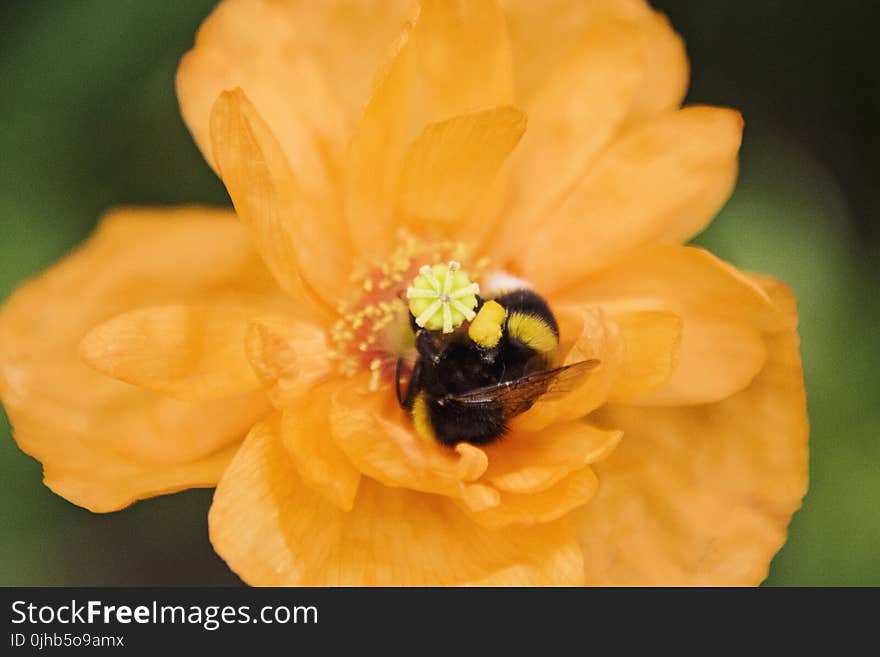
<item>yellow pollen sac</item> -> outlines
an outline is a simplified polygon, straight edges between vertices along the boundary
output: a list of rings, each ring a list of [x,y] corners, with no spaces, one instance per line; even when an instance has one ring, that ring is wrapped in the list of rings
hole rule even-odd
[[[409,309],[419,327],[434,331],[442,329],[443,333],[451,333],[466,320],[471,321],[476,315],[473,309],[477,306],[478,284],[472,283],[465,272],[461,271],[459,263],[452,261],[447,264],[425,265],[420,268],[419,274],[408,289],[406,295],[409,302]]]
[[[503,332],[503,324],[506,317],[506,310],[498,302],[490,300],[483,305],[468,329],[468,335],[475,343],[485,348],[493,348],[498,344]]]

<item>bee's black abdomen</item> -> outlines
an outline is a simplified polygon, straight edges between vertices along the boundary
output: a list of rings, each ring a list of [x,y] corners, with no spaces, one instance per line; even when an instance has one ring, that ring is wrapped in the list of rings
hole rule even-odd
[[[490,443],[501,437],[506,431],[506,427],[501,407],[495,408],[482,408],[478,411],[455,404],[447,400],[432,402],[429,407],[432,427],[437,440],[445,445],[453,446],[460,442],[466,442],[477,445]]]

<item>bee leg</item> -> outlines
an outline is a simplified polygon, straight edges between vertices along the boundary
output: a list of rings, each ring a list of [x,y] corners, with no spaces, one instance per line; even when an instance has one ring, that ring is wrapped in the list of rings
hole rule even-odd
[[[411,313],[408,314],[410,326],[414,336],[417,335],[421,329],[416,322],[416,317]]]
[[[421,360],[417,360],[410,375],[405,396],[401,390],[401,368],[403,359],[399,358],[397,362],[395,376],[395,383],[397,399],[401,407],[407,410],[411,409],[418,390],[418,382],[421,375]]]
[[[442,354],[442,348],[438,346],[430,333],[424,329],[420,329],[416,334],[416,338],[415,342],[416,348],[420,356],[435,364],[439,362]]]
[[[396,365],[395,372],[395,387],[397,399],[401,407],[406,408],[404,404],[404,398],[401,391],[401,367],[403,362],[403,358],[398,358]]]

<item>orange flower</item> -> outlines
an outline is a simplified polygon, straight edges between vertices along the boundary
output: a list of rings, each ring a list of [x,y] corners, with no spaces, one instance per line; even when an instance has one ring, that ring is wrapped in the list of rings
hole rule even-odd
[[[195,486],[217,486],[209,522],[213,545],[234,571],[252,585],[563,584],[756,584],[762,580],[806,488],[807,426],[794,297],[781,282],[741,272],[700,249],[679,245],[707,226],[734,186],[743,121],[735,111],[710,107],[680,108],[688,77],[683,45],[664,18],[639,0],[439,1],[412,2],[224,0],[207,21],[178,69],[178,92],[183,114],[201,150],[229,190],[240,224],[231,212],[199,208],[116,211],[82,249],[18,291],[0,313],[0,392],[22,449],[43,461],[46,485],[73,502],[103,513],[142,498]],[[547,299],[560,324],[560,362],[598,359],[598,369],[562,398],[546,399],[514,419],[508,436],[485,447],[461,442],[453,450],[423,436],[394,397],[394,363],[408,349],[406,311],[398,297],[422,266],[456,258],[474,278],[495,270],[526,280]]]

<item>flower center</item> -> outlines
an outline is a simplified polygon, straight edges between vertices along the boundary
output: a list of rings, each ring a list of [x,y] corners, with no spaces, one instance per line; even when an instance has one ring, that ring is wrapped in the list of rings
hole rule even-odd
[[[420,310],[416,320],[419,326],[429,326],[432,330],[447,329],[449,333],[466,319],[472,318],[479,288],[456,264],[469,259],[469,249],[461,243],[449,241],[429,243],[406,233],[400,235],[398,245],[385,262],[358,270],[351,277],[353,294],[338,305],[339,318],[331,330],[331,356],[340,372],[349,377],[367,369],[372,373],[371,388],[376,389],[384,382],[393,382],[398,357],[414,354],[413,336],[409,318],[412,307]],[[476,277],[486,270],[488,260],[484,259],[475,263],[470,272]],[[425,266],[426,262],[445,262],[446,265]]]

